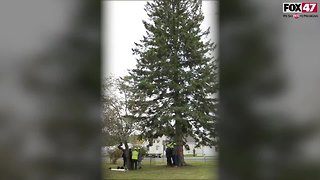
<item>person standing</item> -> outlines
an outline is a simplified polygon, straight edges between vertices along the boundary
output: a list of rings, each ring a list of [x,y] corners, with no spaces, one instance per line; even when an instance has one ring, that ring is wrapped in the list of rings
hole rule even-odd
[[[178,157],[177,152],[177,148],[176,143],[173,143],[172,158],[173,156],[172,160],[173,158],[173,166],[177,166],[178,164],[178,158],[177,160]]]
[[[132,150],[132,158],[133,166],[133,170],[137,170],[137,164],[139,152],[138,152],[137,148],[134,148],[133,152]]]
[[[171,144],[168,144],[166,150],[167,165],[168,166],[172,166],[173,162],[172,164],[172,149]]]
[[[137,161],[138,165],[138,169],[141,169],[141,164],[143,157],[142,156],[141,149],[142,148],[138,147],[138,163]]]

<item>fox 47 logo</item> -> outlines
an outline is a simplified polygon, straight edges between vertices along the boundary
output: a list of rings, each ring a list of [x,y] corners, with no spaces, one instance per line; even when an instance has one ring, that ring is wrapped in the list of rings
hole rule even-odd
[[[317,13],[318,11],[318,3],[314,2],[301,2],[303,3],[296,2],[293,2],[289,3],[283,3],[283,13]]]

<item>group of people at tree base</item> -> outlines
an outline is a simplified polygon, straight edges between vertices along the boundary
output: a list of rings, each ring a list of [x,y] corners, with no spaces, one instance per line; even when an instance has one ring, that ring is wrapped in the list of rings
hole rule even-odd
[[[138,147],[129,148],[129,157],[127,158],[125,153],[125,149],[123,148],[122,147],[122,143],[117,147],[123,152],[122,156],[123,160],[123,166],[119,168],[123,169],[127,169],[134,170],[141,169],[141,162],[143,158],[140,151],[141,149],[142,148]],[[127,164],[127,160],[130,161],[129,165]]]
[[[177,167],[178,166],[182,166],[182,161],[181,157],[183,156],[183,146],[176,146],[178,145],[174,142],[170,142],[172,143],[168,143],[166,147],[166,154],[167,162],[167,166]]]
[[[122,150],[123,165],[122,167],[118,167],[118,169],[127,169],[134,170],[141,169],[141,162],[143,159],[143,157],[140,150],[142,149],[139,147],[137,147],[129,148],[129,156],[127,159],[126,155],[125,150],[122,146],[122,142],[118,147],[121,151]],[[178,146],[175,142],[171,142],[166,145],[166,150],[167,166],[175,167],[180,166],[182,166],[182,161],[181,157],[183,156],[183,146]],[[128,160],[130,162],[129,165],[127,164]]]

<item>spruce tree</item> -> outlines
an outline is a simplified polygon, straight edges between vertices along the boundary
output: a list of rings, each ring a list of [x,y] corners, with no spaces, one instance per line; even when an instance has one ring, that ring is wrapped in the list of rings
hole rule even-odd
[[[216,46],[208,37],[211,29],[203,30],[199,27],[204,19],[203,13],[201,9],[202,3],[197,0],[156,0],[146,3],[145,10],[149,18],[148,21],[142,21],[146,30],[146,34],[139,43],[135,43],[135,48],[133,48],[133,53],[137,58],[137,64],[136,68],[130,71],[129,80],[135,99],[132,105],[132,112],[137,118],[140,124],[142,137],[152,139],[165,135],[172,138],[177,144],[181,148],[184,144],[186,136],[190,136],[194,138],[199,146],[204,145],[214,146],[216,134],[215,128],[216,124],[218,76],[217,69],[217,62],[213,55],[213,52]]]

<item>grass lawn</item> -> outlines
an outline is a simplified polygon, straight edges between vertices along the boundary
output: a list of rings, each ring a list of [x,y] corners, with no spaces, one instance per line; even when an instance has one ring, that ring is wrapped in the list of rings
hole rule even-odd
[[[203,162],[205,161],[185,161],[190,165],[181,167],[167,167],[164,163],[160,161],[158,162],[154,162],[150,165],[149,161],[143,161],[142,165],[142,169],[136,170],[127,171],[127,172],[112,171],[108,169],[109,167],[116,168],[117,166],[121,166],[122,162],[120,159],[116,165],[115,165],[104,162],[103,165],[104,179],[217,179],[217,163],[215,160],[209,161]]]

